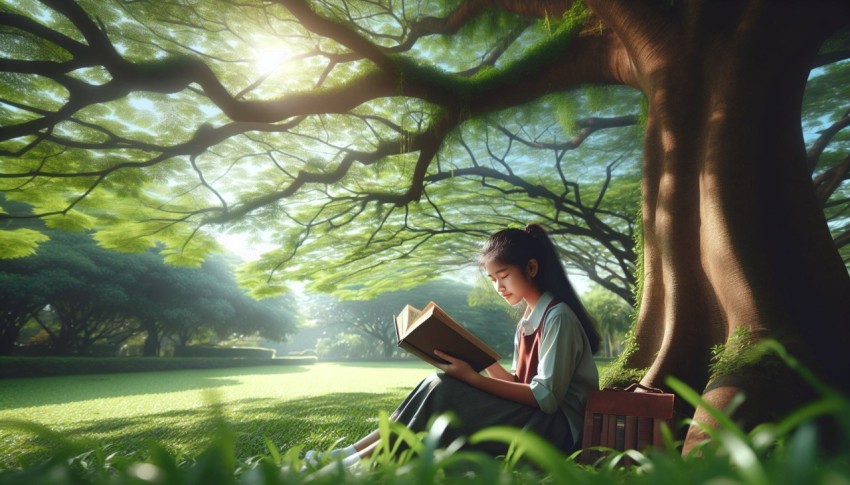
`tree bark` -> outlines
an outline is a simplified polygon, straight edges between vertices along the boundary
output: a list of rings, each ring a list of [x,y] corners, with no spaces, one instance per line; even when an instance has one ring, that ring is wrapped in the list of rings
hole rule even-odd
[[[712,346],[725,343],[738,332],[754,342],[767,337],[776,338],[835,385],[848,391],[850,320],[844,303],[850,294],[850,278],[832,240],[811,181],[800,124],[802,98],[809,69],[825,36],[848,18],[847,2],[749,2],[692,2],[680,17],[664,22],[654,17],[641,28],[633,22],[654,12],[602,8],[601,16],[616,29],[629,53],[637,86],[647,95],[649,106],[643,165],[644,280],[636,331],[638,350],[630,357],[629,366],[649,369],[642,383],[653,386],[663,385],[665,376],[674,375],[699,391],[710,405],[723,409],[737,393],[744,392],[747,400],[736,416],[750,426],[786,412],[813,392],[788,370],[765,374],[749,368],[724,376],[709,376]],[[704,436],[694,427],[688,433],[685,452]],[[698,408],[694,416],[697,421],[714,424],[706,412]],[[618,21],[617,16],[628,14],[632,23]]]
[[[148,357],[158,357],[160,353],[161,349],[160,336],[155,324],[146,325],[146,329],[147,335],[144,342],[143,349],[143,356]]]

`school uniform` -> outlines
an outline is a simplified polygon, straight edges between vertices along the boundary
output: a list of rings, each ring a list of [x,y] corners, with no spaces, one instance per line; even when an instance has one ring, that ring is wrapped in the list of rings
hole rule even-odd
[[[598,388],[598,374],[588,339],[576,315],[565,303],[555,301],[550,293],[546,292],[540,298],[529,316],[520,320],[517,326],[512,372],[517,381],[529,384],[540,408],[529,406],[495,396],[442,373],[432,375],[423,380],[391,415],[392,419],[415,431],[425,430],[433,417],[451,411],[456,417],[456,425],[447,429],[440,442],[444,447],[459,437],[473,435],[476,431],[490,426],[505,425],[532,431],[543,437],[565,452],[571,452],[580,441],[585,403],[588,392]],[[482,443],[474,448],[494,454],[504,454],[507,446],[497,443]]]

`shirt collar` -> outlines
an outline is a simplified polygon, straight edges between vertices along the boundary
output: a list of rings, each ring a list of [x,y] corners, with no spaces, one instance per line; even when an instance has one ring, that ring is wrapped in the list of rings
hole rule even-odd
[[[541,295],[528,318],[521,319],[520,322],[524,334],[528,335],[536,330],[540,324],[543,316],[548,306],[554,298],[548,291],[541,294]]]

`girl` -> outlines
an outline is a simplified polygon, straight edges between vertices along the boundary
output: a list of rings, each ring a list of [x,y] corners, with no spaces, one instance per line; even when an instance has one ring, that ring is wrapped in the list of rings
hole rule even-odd
[[[579,300],[562,267],[554,246],[542,226],[530,223],[525,230],[507,229],[493,234],[484,244],[479,261],[501,297],[514,306],[525,301],[526,309],[517,327],[512,372],[507,372],[498,362],[486,369],[486,376],[476,372],[464,361],[438,351],[437,355],[449,363],[438,367],[444,372],[425,378],[390,416],[393,420],[404,424],[415,431],[424,430],[432,417],[450,411],[458,418],[456,427],[449,427],[442,437],[441,445],[447,445],[460,436],[469,436],[479,429],[496,425],[508,425],[536,432],[567,453],[572,451],[579,442],[587,393],[598,388],[598,373],[592,357],[599,345],[599,336],[590,317]],[[331,456],[344,458],[343,463],[347,466],[372,453],[379,442],[379,433],[375,431],[349,447],[330,451]],[[494,454],[503,454],[506,450],[505,444],[485,443],[475,448]],[[314,463],[320,454],[310,451],[305,458]]]

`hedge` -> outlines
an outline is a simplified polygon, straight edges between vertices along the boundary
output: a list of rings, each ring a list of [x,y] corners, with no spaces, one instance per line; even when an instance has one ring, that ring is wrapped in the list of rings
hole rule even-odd
[[[72,375],[77,374],[91,374],[179,370],[279,365],[308,365],[314,363],[317,359],[308,357],[290,358],[223,358],[219,357],[201,358],[137,357],[18,357],[0,357],[0,378],[15,378]]]
[[[264,359],[271,359],[275,357],[275,350],[261,347],[221,347],[199,346],[188,346],[184,347],[175,347],[173,356],[183,358],[183,357],[224,358],[241,358]]]

